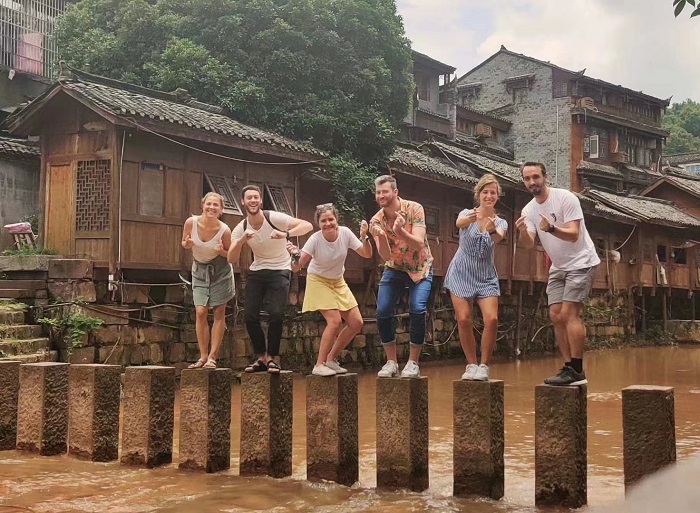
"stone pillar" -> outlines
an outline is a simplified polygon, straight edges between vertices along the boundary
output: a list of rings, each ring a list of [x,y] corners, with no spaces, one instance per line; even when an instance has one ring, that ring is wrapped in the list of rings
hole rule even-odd
[[[306,379],[307,437],[307,480],[312,481],[327,480],[350,486],[357,482],[359,477],[358,406],[358,387],[357,374],[350,373],[327,377],[309,375]]]
[[[504,492],[504,381],[494,380],[486,382],[456,380],[453,387],[453,433],[454,439],[453,448],[454,496],[482,496],[497,500],[502,499]]]
[[[123,427],[122,440],[121,463],[124,464],[151,468],[172,462],[174,416],[175,368],[159,366],[126,367],[124,385]]]
[[[16,448],[17,440],[18,404],[19,386],[19,377],[20,361],[0,361],[0,450],[12,450]]]
[[[377,487],[393,489],[403,488],[418,492],[429,488],[428,444],[428,377],[420,378],[378,378],[376,386],[376,429]]]
[[[572,508],[579,508],[587,503],[587,386],[560,386],[538,385],[535,389],[535,501],[537,506],[557,505]]]
[[[231,390],[232,370],[227,368],[215,369],[186,369],[181,372],[180,391],[179,469],[203,471],[210,473],[230,469],[230,458],[231,436],[230,430],[231,416]]]
[[[293,385],[292,373],[287,370],[275,375],[266,373],[243,373],[241,377],[241,422],[240,475],[267,475],[278,478],[291,476],[292,470],[292,431]]]
[[[637,385],[622,389],[623,436],[624,472],[625,486],[629,487],[641,479],[676,461],[675,417],[674,408],[674,389],[670,387]]]
[[[19,373],[20,385],[18,405],[17,449],[35,452],[48,456],[62,454],[67,451],[68,417],[68,371],[69,365],[65,363],[41,362],[21,365]]]
[[[78,458],[104,462],[118,459],[120,391],[121,385],[121,367],[114,365],[81,364],[71,366],[69,370],[69,443],[68,452]]]

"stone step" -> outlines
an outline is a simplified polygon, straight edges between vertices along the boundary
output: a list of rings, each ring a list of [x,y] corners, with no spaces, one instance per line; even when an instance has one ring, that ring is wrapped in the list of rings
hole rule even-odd
[[[25,354],[31,354],[43,351],[48,350],[49,346],[49,338],[35,338],[33,339],[4,339],[0,340],[0,353],[4,356],[12,356]]]
[[[38,325],[17,324],[9,325],[4,325],[0,324],[0,342],[4,339],[33,339],[42,337],[43,331],[42,327]]]
[[[25,312],[22,310],[14,310],[2,309],[0,306],[0,325],[16,325],[25,323]]]
[[[50,362],[57,362],[59,359],[59,355],[58,351],[44,351],[30,354],[26,354],[4,357],[0,357],[0,361],[7,360],[15,361],[19,361],[23,364],[27,363]]]
[[[34,298],[36,294],[35,290],[24,289],[18,288],[0,288],[0,298],[7,299],[21,299]]]
[[[30,289],[28,290],[47,289],[47,280],[36,280],[4,279],[0,281],[0,289]]]

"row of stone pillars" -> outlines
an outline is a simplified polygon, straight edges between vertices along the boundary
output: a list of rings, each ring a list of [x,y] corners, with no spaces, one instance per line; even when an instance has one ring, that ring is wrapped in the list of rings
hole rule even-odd
[[[0,449],[20,449],[51,455],[66,453],[95,461],[112,461],[118,458],[120,390],[120,366],[101,365],[71,365],[59,363],[20,364],[0,361]],[[586,387],[553,387],[542,385],[535,387],[535,474],[536,504],[578,507],[587,503]],[[495,380],[487,382],[454,381],[454,496],[504,497],[504,382]],[[428,442],[428,379],[377,379],[377,487],[421,491],[429,487]],[[307,376],[307,480],[330,480],[349,486],[358,481],[358,385],[356,373],[331,377]],[[292,372],[247,374],[242,375],[240,474],[284,477],[292,474],[292,421],[293,387]],[[230,467],[231,369],[183,370],[181,377],[179,468],[214,472]],[[176,377],[174,367],[127,367],[124,384],[121,464],[154,467],[172,462]],[[622,390],[625,482],[626,486],[676,460],[673,388],[636,386]]]

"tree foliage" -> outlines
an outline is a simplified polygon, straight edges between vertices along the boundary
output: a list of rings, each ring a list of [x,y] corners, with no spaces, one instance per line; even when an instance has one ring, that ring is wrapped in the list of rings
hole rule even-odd
[[[691,8],[690,18],[700,15],[700,1],[696,4],[696,0],[673,0],[674,10],[674,14],[677,18],[684,10],[688,4]]]
[[[379,162],[393,150],[395,132],[408,110],[410,94],[413,88],[410,47],[394,0],[80,0],[68,8],[59,25],[58,42],[62,55],[70,65],[94,73],[162,90],[186,89],[199,100],[226,106],[243,122],[265,127],[299,140],[310,140],[314,145],[335,155],[344,155],[366,166]]]
[[[669,154],[689,152],[696,152],[700,153],[700,104],[689,99],[683,102],[674,104],[668,109],[664,119],[664,126],[670,133],[665,149],[665,153]]]

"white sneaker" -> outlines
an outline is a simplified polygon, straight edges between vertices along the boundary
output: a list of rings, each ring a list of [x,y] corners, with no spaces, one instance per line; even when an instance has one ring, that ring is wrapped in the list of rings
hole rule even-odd
[[[420,377],[420,373],[418,364],[412,360],[408,360],[408,361],[401,373],[401,377],[406,378],[416,378]]]
[[[312,372],[313,375],[322,376],[327,376],[325,377],[336,375],[336,372],[332,369],[325,365],[315,365]]]
[[[384,377],[388,378],[391,377],[396,377],[398,374],[398,364],[392,360],[388,360],[382,368],[378,373],[378,377]]]
[[[477,381],[488,381],[489,379],[489,368],[486,364],[482,364],[480,365],[479,365],[475,375],[473,379]]]
[[[332,370],[337,374],[342,374],[347,373],[347,369],[343,368],[339,365],[337,361],[333,360],[328,360],[330,361],[326,361],[324,365]]]
[[[463,380],[475,380],[475,377],[478,369],[478,365],[474,364],[467,364],[466,369],[461,378]]]

